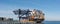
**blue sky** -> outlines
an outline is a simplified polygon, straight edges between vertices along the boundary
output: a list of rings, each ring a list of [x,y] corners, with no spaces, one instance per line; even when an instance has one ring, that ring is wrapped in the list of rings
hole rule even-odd
[[[0,0],[0,17],[12,18],[17,19],[18,19],[17,15],[14,15],[14,13],[12,11],[16,9],[35,9],[42,10],[45,14],[45,20],[48,21],[60,21],[60,10],[59,12],[60,8],[60,0]]]

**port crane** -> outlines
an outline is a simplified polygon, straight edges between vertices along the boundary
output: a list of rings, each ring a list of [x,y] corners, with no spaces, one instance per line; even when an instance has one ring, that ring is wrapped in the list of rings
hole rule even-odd
[[[19,10],[15,10],[13,11],[16,16],[17,14],[19,18],[19,22],[21,19],[26,19],[28,23],[28,21],[33,21],[37,23],[42,23],[40,22],[44,21],[44,13],[42,11],[38,10],[35,9],[31,11],[32,10],[27,9],[25,10],[17,9]]]

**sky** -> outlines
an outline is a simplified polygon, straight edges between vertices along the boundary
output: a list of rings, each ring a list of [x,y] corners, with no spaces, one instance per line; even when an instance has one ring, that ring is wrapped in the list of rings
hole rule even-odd
[[[60,8],[60,0],[0,0],[0,17],[12,18],[16,20],[18,19],[18,16],[17,15],[13,15],[15,14],[11,11],[18,9],[31,9],[31,10],[35,9],[42,10],[45,15],[45,20],[48,21],[60,21],[60,10],[59,12]]]

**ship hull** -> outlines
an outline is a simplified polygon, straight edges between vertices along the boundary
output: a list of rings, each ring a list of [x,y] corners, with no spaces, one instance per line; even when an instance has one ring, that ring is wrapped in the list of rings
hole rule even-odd
[[[35,19],[33,20],[37,23],[41,23],[45,20],[43,19]]]

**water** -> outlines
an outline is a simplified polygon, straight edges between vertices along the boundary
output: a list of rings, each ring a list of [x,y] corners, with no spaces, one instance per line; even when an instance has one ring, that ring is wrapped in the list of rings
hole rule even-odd
[[[60,24],[60,21],[46,21],[42,24]]]
[[[34,23],[37,24],[60,24],[60,21],[46,21],[42,23]]]
[[[60,24],[60,21],[45,21],[42,23],[33,23],[36,24]],[[10,24],[21,24],[19,23],[7,23]],[[8,24],[6,23],[1,23],[0,21],[0,24]],[[30,24],[32,23],[28,23],[26,24]],[[23,22],[22,24],[24,24]]]

